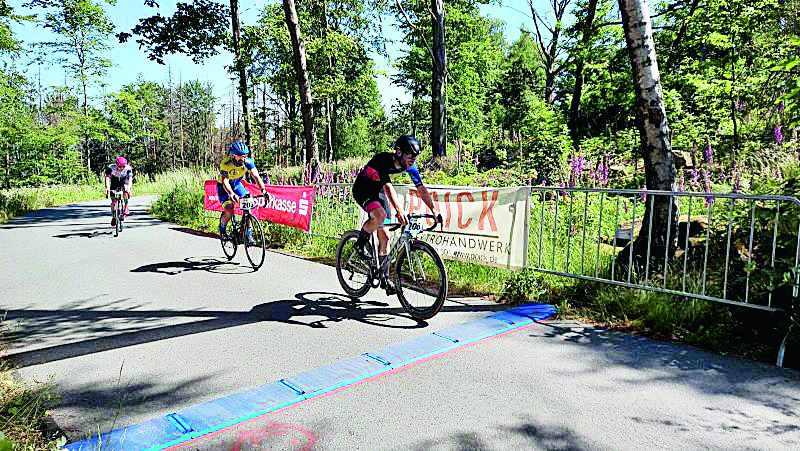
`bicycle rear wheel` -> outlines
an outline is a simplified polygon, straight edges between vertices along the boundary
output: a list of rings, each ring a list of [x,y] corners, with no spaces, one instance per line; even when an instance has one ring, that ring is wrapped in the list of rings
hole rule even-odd
[[[356,251],[355,245],[359,235],[358,231],[352,230],[344,233],[337,248],[336,255],[336,272],[341,286],[348,295],[354,297],[363,297],[371,288],[370,281],[371,283],[369,264],[360,257]]]
[[[424,241],[415,240],[409,243],[410,254],[404,249],[398,254],[394,277],[398,297],[404,309],[413,317],[417,319],[428,319],[437,314],[442,307],[447,295],[447,274],[443,263],[440,257],[433,247]]]
[[[237,251],[237,230],[235,216],[232,216],[225,226],[224,233],[220,237],[221,244],[224,254],[228,260],[232,260]]]
[[[245,250],[247,257],[256,272],[262,266],[265,258],[266,246],[262,225],[258,219],[249,214],[242,222],[242,226],[246,231],[248,228],[252,231],[250,235],[245,235]]]

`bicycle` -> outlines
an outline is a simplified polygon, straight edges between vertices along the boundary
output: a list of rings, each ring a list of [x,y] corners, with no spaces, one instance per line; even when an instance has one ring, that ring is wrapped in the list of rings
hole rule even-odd
[[[381,267],[375,245],[369,245],[370,260],[365,262],[354,247],[359,235],[359,230],[349,230],[343,234],[336,251],[336,271],[340,284],[347,294],[356,298],[364,296],[372,288],[376,288],[387,283],[386,268],[393,268],[394,272],[393,277],[397,295],[404,310],[416,319],[423,320],[431,318],[439,312],[447,296],[447,274],[442,259],[434,248],[426,242],[418,239],[421,234],[432,231],[440,222],[436,216],[428,214],[418,215],[409,215],[409,221],[407,225],[396,223],[385,225],[392,231],[401,228],[401,235],[391,246],[385,263]],[[425,229],[419,220],[429,218],[434,220],[434,225]]]
[[[237,251],[239,244],[244,244],[246,255],[255,272],[263,265],[266,252],[266,246],[263,229],[261,223],[250,211],[250,210],[259,206],[259,198],[265,199],[266,195],[261,195],[253,197],[248,196],[240,198],[239,203],[239,207],[242,211],[241,223],[237,223],[236,214],[232,215],[225,227],[224,233],[220,236],[223,252],[229,261],[233,259]],[[252,232],[247,234],[248,229]]]
[[[112,190],[106,198],[112,198],[112,202],[114,202],[114,207],[112,210],[113,224],[113,233],[116,238],[122,230],[125,215],[124,212],[125,208],[123,196],[123,191],[119,190]]]

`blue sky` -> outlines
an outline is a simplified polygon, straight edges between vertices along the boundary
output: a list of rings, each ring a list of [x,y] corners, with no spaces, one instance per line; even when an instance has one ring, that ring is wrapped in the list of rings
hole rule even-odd
[[[170,55],[165,58],[166,65],[161,65],[149,60],[133,39],[121,45],[112,37],[109,42],[112,50],[105,55],[116,64],[108,71],[106,92],[113,92],[136,81],[140,74],[144,79],[166,84],[171,68],[173,83],[180,79],[214,83],[214,95],[220,98],[221,103],[230,103],[232,83],[225,67],[233,62],[231,55],[224,51],[198,65],[184,55]],[[140,18],[149,17],[157,12],[164,16],[173,15],[176,0],[160,0],[158,9],[146,7],[143,0],[118,0],[116,5],[103,4],[118,31],[128,31],[135,26]],[[521,25],[532,26],[527,0],[503,0],[503,5],[483,5],[481,9],[484,15],[503,20],[507,23],[505,33],[509,41],[516,39]],[[28,44],[33,42],[52,40],[52,34],[40,26],[27,24],[12,24],[16,37]],[[408,101],[408,96],[401,88],[391,85],[388,76],[378,76],[377,83],[383,98],[384,107],[388,110],[397,100]],[[254,24],[264,5],[278,1],[278,0],[264,1],[240,1],[241,23]],[[64,85],[65,75],[61,68],[41,66],[43,87]],[[391,65],[400,54],[400,47],[389,48],[390,58],[375,57],[377,68],[386,71],[390,75],[394,72]],[[12,0],[7,2],[17,14],[30,14],[31,10],[20,7],[29,0]],[[36,66],[28,66],[27,73],[30,79],[35,80],[40,68]],[[394,27],[387,27],[390,38],[398,38],[399,34]],[[96,87],[90,95],[98,98],[104,92]],[[27,59],[23,57],[17,63],[20,68],[27,64]],[[544,3],[539,9],[546,12],[549,7]],[[73,86],[75,81],[67,80]]]

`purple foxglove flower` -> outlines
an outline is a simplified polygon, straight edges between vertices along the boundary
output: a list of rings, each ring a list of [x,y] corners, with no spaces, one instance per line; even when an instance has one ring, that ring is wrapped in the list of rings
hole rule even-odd
[[[684,173],[685,172],[681,171],[679,177],[678,184],[678,188],[679,192],[684,192],[685,190],[685,182]]]
[[[708,166],[712,166],[713,164],[713,151],[710,143],[708,143],[704,149],[704,153],[705,161],[707,162]]]
[[[776,144],[782,144],[784,137],[782,131],[782,127],[777,125],[774,129],[774,137]]]
[[[695,169],[693,168],[691,171],[692,184],[696,186],[699,182],[700,176],[699,172]]]
[[[711,193],[712,191],[711,176],[709,170],[703,170],[704,180],[704,185],[706,193]],[[714,201],[713,196],[706,196],[706,206],[711,205]]]

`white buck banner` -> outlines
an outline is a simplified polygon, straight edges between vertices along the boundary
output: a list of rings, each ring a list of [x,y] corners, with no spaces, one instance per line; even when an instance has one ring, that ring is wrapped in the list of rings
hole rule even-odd
[[[527,260],[530,187],[497,188],[442,186],[426,186],[431,195],[436,207],[443,217],[443,228],[437,227],[434,232],[422,234],[421,238],[434,246],[443,258],[511,269],[520,269],[526,266]],[[428,209],[417,193],[416,188],[408,185],[395,185],[401,202],[408,213],[429,213]]]

